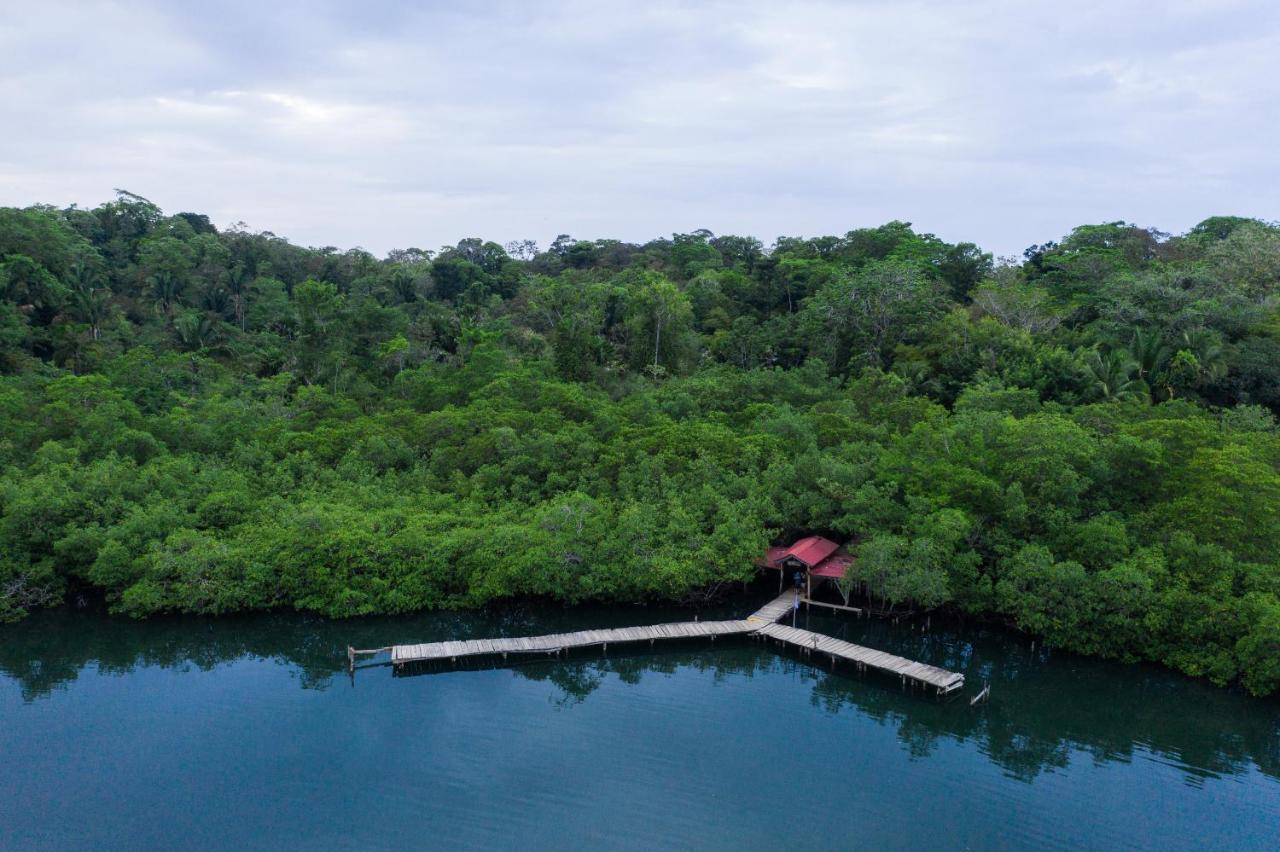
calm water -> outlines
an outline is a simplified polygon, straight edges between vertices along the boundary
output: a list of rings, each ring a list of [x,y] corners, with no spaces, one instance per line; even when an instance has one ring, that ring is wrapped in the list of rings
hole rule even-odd
[[[954,626],[925,633],[900,625],[811,616],[812,628],[964,671],[970,684],[962,698],[943,703],[911,693],[889,679],[824,670],[746,639],[529,663],[510,669],[453,670],[400,678],[383,666],[346,675],[345,647],[685,619],[689,613],[651,608],[577,609],[514,606],[499,613],[430,615],[340,623],[280,615],[213,620],[173,619],[136,623],[62,611],[0,629],[0,847],[321,847],[554,848],[1151,847],[1276,849],[1280,832],[1280,702],[1254,700],[1149,667],[1116,665],[1042,651],[1009,634]],[[986,678],[993,686],[990,705],[970,708],[968,698]],[[748,612],[755,599],[734,602],[727,611]]]

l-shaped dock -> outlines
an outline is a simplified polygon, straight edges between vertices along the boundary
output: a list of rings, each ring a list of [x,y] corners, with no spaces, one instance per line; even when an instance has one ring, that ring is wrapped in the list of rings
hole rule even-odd
[[[939,695],[947,695],[963,687],[964,675],[808,631],[777,624],[797,603],[797,592],[786,591],[746,618],[739,620],[681,622],[644,626],[591,630],[526,637],[475,639],[399,645],[367,650],[348,648],[349,663],[354,670],[356,657],[390,652],[390,664],[398,670],[408,665],[471,657],[541,654],[557,655],[570,649],[628,643],[648,641],[651,646],[659,640],[745,635],[766,637],[809,654],[817,652],[852,663],[860,670],[873,669],[900,676],[903,681],[935,689]]]

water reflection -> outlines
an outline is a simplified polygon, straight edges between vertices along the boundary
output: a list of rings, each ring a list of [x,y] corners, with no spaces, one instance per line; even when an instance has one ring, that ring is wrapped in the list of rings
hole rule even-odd
[[[811,704],[829,714],[856,712],[894,729],[904,748],[915,758],[929,759],[943,741],[970,742],[1009,776],[1027,781],[1065,766],[1081,750],[1099,764],[1150,755],[1179,768],[1189,783],[1245,773],[1252,767],[1280,779],[1280,702],[1257,700],[1191,680],[1151,666],[1126,666],[1034,649],[1021,638],[994,630],[934,624],[932,629],[814,615],[805,627],[965,673],[969,686],[961,697],[946,701],[932,700],[873,673],[861,675],[842,667],[835,671],[747,638],[630,649],[605,656],[586,651],[564,658],[530,660],[510,667],[514,677],[554,684],[557,706],[568,711],[586,701],[610,677],[629,684],[691,670],[723,680],[785,674],[810,693]],[[526,605],[488,613],[434,613],[407,618],[336,622],[288,613],[215,619],[175,618],[136,622],[70,612],[48,612],[0,629],[0,673],[17,683],[26,702],[38,701],[74,682],[86,666],[121,676],[139,667],[211,669],[243,659],[275,660],[296,676],[304,690],[347,686],[346,644],[376,647],[391,642],[529,634],[681,618],[681,613],[625,608],[573,610]],[[992,684],[991,704],[970,707],[967,699],[987,680]],[[392,676],[388,668],[361,671],[358,678]]]

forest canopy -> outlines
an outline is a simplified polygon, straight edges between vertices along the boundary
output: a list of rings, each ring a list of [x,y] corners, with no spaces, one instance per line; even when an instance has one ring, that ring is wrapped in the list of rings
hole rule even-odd
[[[381,259],[360,249],[306,248],[241,225],[219,230],[202,214],[167,215],[144,198],[124,192],[98,208],[0,208],[0,621],[77,596],[100,596],[123,615],[295,608],[338,617],[480,604],[521,595],[581,600],[696,599],[750,578],[766,544],[813,531],[856,542],[858,580],[882,606],[944,607],[1000,620],[1074,652],[1153,661],[1266,695],[1280,685],[1280,226],[1247,218],[1211,217],[1178,237],[1123,222],[1089,225],[1000,261],[970,243],[950,244],[900,221],[830,237],[759,239],[697,231],[641,244],[560,236],[549,247],[468,239],[438,250],[400,249]]]

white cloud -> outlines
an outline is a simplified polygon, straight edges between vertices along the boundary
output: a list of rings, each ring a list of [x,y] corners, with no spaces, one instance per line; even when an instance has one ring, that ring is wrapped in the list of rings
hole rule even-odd
[[[900,217],[951,240],[971,239],[1000,254],[1061,235],[1076,224],[1122,218],[1177,231],[1219,212],[1278,218],[1273,144],[1280,107],[1280,11],[1266,2],[1060,3],[983,0],[979,2],[737,3],[339,4],[228,4],[214,8],[136,4],[27,5],[0,30],[0,204],[99,203],[118,185],[148,196],[168,210],[198,210],[225,224],[239,219],[310,245],[434,246],[470,235],[548,240],[559,232],[639,240],[697,227],[761,236],[835,233]]]

